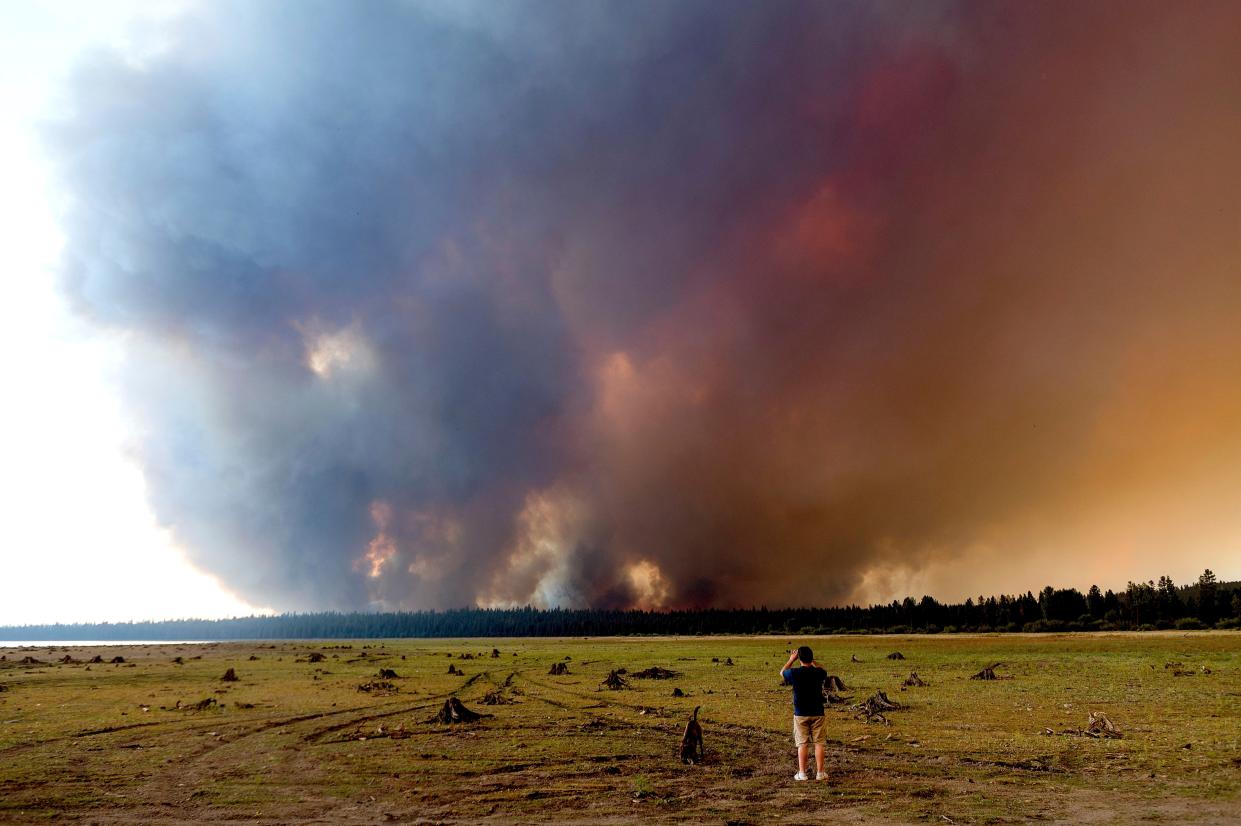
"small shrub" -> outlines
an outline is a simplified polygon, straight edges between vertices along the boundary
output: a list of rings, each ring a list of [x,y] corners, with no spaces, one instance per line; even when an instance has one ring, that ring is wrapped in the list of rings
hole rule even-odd
[[[1191,617],[1187,617],[1176,620],[1175,627],[1178,630],[1204,630],[1206,626],[1197,618]]]

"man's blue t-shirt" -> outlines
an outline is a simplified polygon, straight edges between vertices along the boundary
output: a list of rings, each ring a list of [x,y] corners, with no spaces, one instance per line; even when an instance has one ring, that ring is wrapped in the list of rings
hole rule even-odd
[[[800,667],[785,669],[782,673],[786,682],[793,687],[794,716],[822,716],[824,712],[823,696],[822,691],[827,675],[822,668],[804,665]]]

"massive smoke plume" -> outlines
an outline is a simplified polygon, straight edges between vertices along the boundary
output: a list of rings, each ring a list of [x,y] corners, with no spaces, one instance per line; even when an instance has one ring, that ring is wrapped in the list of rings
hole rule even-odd
[[[126,399],[155,510],[198,564],[253,601],[281,608],[439,607],[469,604],[664,605],[823,603],[849,598],[887,569],[917,571],[981,548],[1030,559],[1052,547],[1111,554],[1144,536],[1194,547],[1236,547],[1241,422],[1241,16],[1235,4],[936,4],[713,2],[210,3],[184,17],[141,57],[102,51],[83,57],[47,142],[66,196],[63,286],[78,310],[127,342]]]

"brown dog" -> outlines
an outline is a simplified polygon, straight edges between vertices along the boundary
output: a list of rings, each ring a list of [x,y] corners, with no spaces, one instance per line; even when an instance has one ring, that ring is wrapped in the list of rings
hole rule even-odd
[[[687,723],[683,736],[680,749],[680,755],[683,763],[701,763],[704,756],[703,735],[701,726],[697,720],[700,705],[694,709],[692,717]]]

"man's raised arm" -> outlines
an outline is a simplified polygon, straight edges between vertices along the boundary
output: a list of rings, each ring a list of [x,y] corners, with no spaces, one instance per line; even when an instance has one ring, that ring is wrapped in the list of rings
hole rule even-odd
[[[780,670],[780,677],[782,681],[785,680],[785,676],[784,672],[792,667],[794,663],[798,660],[798,651],[795,649],[790,652],[790,656],[788,660]]]

